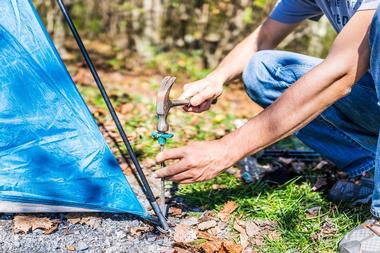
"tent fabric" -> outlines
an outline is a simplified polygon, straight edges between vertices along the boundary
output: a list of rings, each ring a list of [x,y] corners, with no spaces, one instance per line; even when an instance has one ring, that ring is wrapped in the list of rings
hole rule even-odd
[[[27,0],[0,0],[0,174],[0,201],[83,208],[105,212],[127,212],[142,216],[148,215],[136,197],[109,148],[89,110],[80,95],[31,2]]]

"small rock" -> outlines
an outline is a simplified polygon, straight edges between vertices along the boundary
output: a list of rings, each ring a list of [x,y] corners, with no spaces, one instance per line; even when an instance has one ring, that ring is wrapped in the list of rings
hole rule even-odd
[[[156,241],[157,237],[156,235],[152,233],[148,233],[146,236],[148,242],[151,242]]]
[[[204,231],[202,230],[206,230],[214,227],[217,225],[217,222],[214,220],[211,220],[203,222],[199,224],[198,225],[198,229]]]
[[[126,235],[127,234],[123,231],[120,230],[115,232],[115,237],[119,239],[121,239],[125,237]]]
[[[83,251],[87,249],[88,249],[88,245],[85,243],[81,241],[77,244],[77,250],[79,251]]]

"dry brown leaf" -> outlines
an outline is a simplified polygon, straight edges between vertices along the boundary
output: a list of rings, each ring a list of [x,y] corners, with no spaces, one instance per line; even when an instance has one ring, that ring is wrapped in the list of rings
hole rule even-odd
[[[75,217],[71,218],[67,218],[67,221],[71,224],[79,224],[81,220],[81,218],[79,217]]]
[[[138,237],[141,233],[145,233],[148,232],[152,230],[152,228],[147,226],[142,226],[140,227],[133,227],[130,229],[130,233],[133,235],[138,235]]]
[[[234,229],[238,231],[240,234],[240,243],[243,248],[246,248],[249,244],[249,238],[246,232],[244,225],[244,223],[238,219],[236,219],[234,225]]]
[[[221,252],[222,246],[222,241],[216,240],[218,241],[209,241],[198,246],[198,250],[205,253],[210,253]]]
[[[175,244],[174,242],[172,246],[174,250],[174,252],[172,253],[189,253],[194,252],[194,247],[188,244],[180,242],[175,242]]]
[[[76,249],[74,245],[69,245],[65,247],[67,248],[66,249],[69,251],[75,251]]]
[[[318,176],[316,183],[313,185],[312,190],[313,191],[317,191],[328,185],[327,176]]]
[[[218,238],[206,232],[202,231],[198,231],[197,234],[197,238],[200,239],[204,239],[210,241],[214,240],[218,240]]]
[[[174,247],[172,253],[191,253],[191,251],[178,247]]]
[[[82,217],[80,221],[80,222],[83,226],[84,224],[88,225],[92,228],[95,229],[99,227],[100,227],[102,221],[100,217],[96,217],[91,216],[87,217]]]
[[[245,225],[246,229],[246,232],[249,237],[253,237],[259,234],[261,229],[260,228],[254,221],[247,221]]]
[[[134,105],[131,103],[127,103],[122,105],[121,105],[119,110],[121,114],[127,114],[131,112],[134,108]]]
[[[212,211],[205,211],[201,216],[199,220],[201,222],[209,221],[210,220],[214,220],[215,218],[215,213]]]
[[[195,230],[191,228],[191,226],[184,224],[179,224],[175,227],[174,234],[174,240],[175,242],[179,242],[188,243],[193,241],[197,239],[197,236]]]
[[[241,253],[243,249],[243,247],[234,243],[235,242],[228,241],[224,241],[222,245],[223,248],[226,253]]]
[[[183,212],[181,208],[175,207],[170,207],[169,211],[169,215],[170,214],[174,216],[182,216]]]
[[[229,218],[232,213],[238,208],[238,204],[236,202],[232,201],[229,201],[225,203],[224,206],[220,212],[219,211],[218,217],[223,221],[228,221]]]
[[[214,227],[217,226],[217,222],[214,220],[209,220],[198,224],[198,229],[201,230],[206,230]]]
[[[27,233],[36,229],[43,229],[45,234],[50,234],[57,230],[59,224],[59,220],[52,220],[46,217],[37,217],[22,215],[18,215],[14,217],[14,228],[15,232],[20,232]]]

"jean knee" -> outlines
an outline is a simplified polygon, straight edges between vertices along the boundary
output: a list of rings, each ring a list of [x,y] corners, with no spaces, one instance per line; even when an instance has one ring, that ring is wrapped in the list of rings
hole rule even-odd
[[[243,72],[242,77],[245,88],[248,95],[252,100],[258,104],[263,107],[269,106],[271,102],[268,100],[266,88],[269,85],[265,85],[268,83],[268,78],[270,75],[269,71],[271,64],[273,57],[271,57],[271,50],[264,50],[256,53],[252,56],[244,71]],[[273,61],[273,66],[275,63]]]
[[[378,43],[377,40],[379,36],[380,32],[379,30],[380,22],[380,6],[379,6],[376,11],[373,18],[370,29],[370,34],[369,36],[370,44],[373,46],[374,43]]]

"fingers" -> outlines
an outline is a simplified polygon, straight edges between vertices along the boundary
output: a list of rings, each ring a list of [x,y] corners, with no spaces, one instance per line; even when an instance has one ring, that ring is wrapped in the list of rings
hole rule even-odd
[[[184,85],[184,90],[179,99],[187,99],[192,97],[203,90],[206,86],[207,85],[203,83],[201,79],[200,81],[198,81]]]
[[[184,165],[187,165],[182,161],[181,161],[177,163],[166,167],[162,169],[157,171],[155,174],[156,177],[161,178],[170,178],[183,172],[187,170],[188,168]]]
[[[190,171],[184,171],[186,172],[179,173],[179,174],[167,177],[166,179],[174,182],[178,182],[178,183],[188,179],[191,179],[192,177],[189,172]]]
[[[156,158],[156,162],[159,163],[166,161],[166,160],[170,160],[182,158],[184,155],[185,148],[177,148],[175,149],[169,149],[162,152],[158,154]]]
[[[210,87],[206,87],[202,92],[195,94],[192,98],[191,96],[190,102],[191,106],[196,107],[196,106],[200,106],[203,103],[208,100],[213,100],[215,97],[215,90]]]
[[[211,107],[212,102],[208,100],[206,101],[200,105],[199,106],[191,107],[184,107],[184,110],[188,112],[200,113],[207,110]]]

